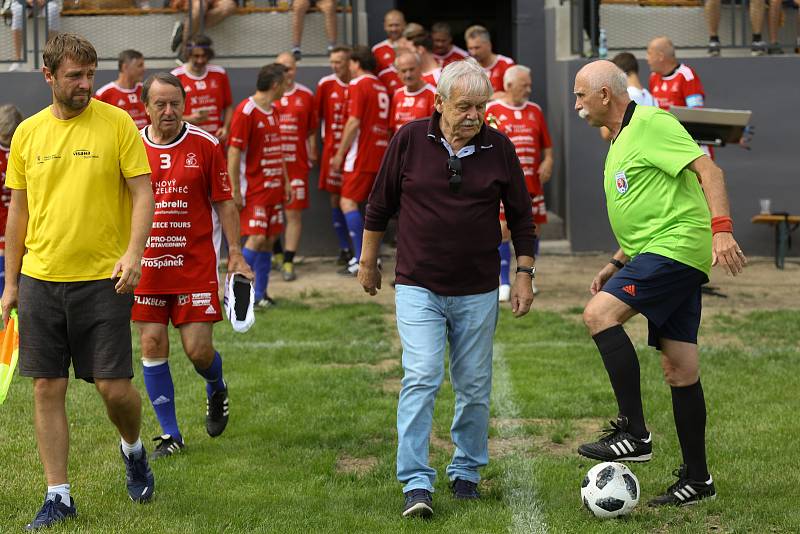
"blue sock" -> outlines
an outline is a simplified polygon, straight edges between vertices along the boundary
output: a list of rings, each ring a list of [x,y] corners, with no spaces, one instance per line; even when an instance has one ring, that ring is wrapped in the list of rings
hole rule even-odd
[[[266,296],[269,282],[269,278],[272,266],[272,252],[256,252],[255,255],[256,255],[253,268],[256,277],[254,291],[256,300],[260,300]]]
[[[245,247],[244,246],[242,250],[244,258],[251,269],[255,270],[256,257],[257,253],[256,251]]]
[[[4,256],[0,256],[0,296],[4,290],[5,282],[4,260]]]
[[[500,254],[500,277],[502,285],[510,285],[510,270],[511,254],[510,243],[506,241],[500,243],[500,245],[498,249]]]
[[[350,244],[347,227],[347,223],[344,214],[340,208],[332,208],[332,213],[333,227],[339,241],[339,247],[343,250],[350,249]]]
[[[146,389],[157,418],[164,434],[168,434],[182,442],[182,438],[178,427],[174,399],[174,387],[168,362],[153,366],[143,366],[143,376]]]
[[[362,247],[363,227],[363,220],[359,210],[353,210],[355,211],[348,212],[344,214],[349,232],[350,238],[353,244],[354,257],[358,260],[360,257]]]
[[[222,361],[221,356],[217,351],[215,351],[214,358],[211,365],[205,370],[195,367],[196,372],[206,380],[206,387],[207,395],[209,399],[214,392],[224,390],[226,386],[223,377]]]
[[[539,254],[539,249],[540,239],[539,237],[535,237],[534,244],[534,256],[538,256]]]

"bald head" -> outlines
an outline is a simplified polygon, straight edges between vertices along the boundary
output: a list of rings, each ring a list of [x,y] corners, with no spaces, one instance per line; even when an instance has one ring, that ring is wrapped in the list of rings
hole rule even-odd
[[[664,36],[660,36],[651,40],[647,48],[647,61],[650,67],[651,71],[661,74],[667,74],[673,70],[677,65],[675,48],[671,40]]]
[[[614,125],[620,124],[626,108],[630,100],[627,91],[627,78],[624,72],[613,63],[605,60],[599,60],[588,64],[578,71],[575,79],[574,92],[576,99],[575,108],[580,117],[588,121],[591,126],[607,126],[614,132]]]
[[[297,63],[294,55],[290,52],[281,52],[276,59],[276,63],[283,65],[288,69],[285,76],[287,87],[291,87],[294,83],[297,69]]]
[[[391,10],[387,11],[384,17],[384,29],[389,40],[389,41],[393,42],[401,38],[406,26],[406,21],[403,13],[395,8]]]

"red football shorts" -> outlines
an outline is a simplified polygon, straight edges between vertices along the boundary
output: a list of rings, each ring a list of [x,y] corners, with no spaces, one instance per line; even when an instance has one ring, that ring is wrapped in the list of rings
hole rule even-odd
[[[294,178],[290,179],[290,184],[292,191],[292,197],[290,202],[285,205],[285,209],[290,210],[305,210],[310,206],[308,194],[308,179],[307,178]]]
[[[343,175],[343,180],[341,192],[341,196],[360,203],[366,201],[372,189],[377,172],[369,172],[355,173],[345,172]]]
[[[145,322],[167,324],[171,321],[174,326],[190,323],[209,322],[218,322],[222,320],[221,308],[217,291],[183,294],[149,295],[136,295],[131,313],[131,320],[138,322]]]
[[[547,223],[547,211],[543,195],[531,196],[533,222],[536,224],[543,224]],[[501,200],[500,207],[499,220],[505,222],[506,220],[504,206]]]
[[[272,236],[279,235],[283,232],[284,226],[283,214],[281,205],[271,205],[260,202],[256,196],[245,199],[245,205],[240,213],[240,221],[241,235],[245,236],[252,235],[261,235]]]

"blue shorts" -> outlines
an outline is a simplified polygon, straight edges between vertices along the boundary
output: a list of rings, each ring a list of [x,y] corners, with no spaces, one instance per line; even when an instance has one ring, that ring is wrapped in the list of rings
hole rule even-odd
[[[637,256],[607,282],[602,290],[618,298],[648,319],[648,344],[660,351],[662,338],[696,344],[701,317],[701,286],[707,282],[708,278],[702,271],[658,254],[644,253]]]

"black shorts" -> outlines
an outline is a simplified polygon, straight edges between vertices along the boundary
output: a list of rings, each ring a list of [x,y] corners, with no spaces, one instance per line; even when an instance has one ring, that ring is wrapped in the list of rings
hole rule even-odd
[[[19,286],[19,304],[18,309],[20,340],[19,349],[19,367],[21,376],[41,378],[67,378],[71,363],[76,377],[92,383],[95,379],[132,378],[133,372],[130,321],[133,298],[132,294],[116,294],[114,280],[103,280],[80,282],[49,282],[21,275]]]
[[[701,317],[701,286],[709,280],[702,271],[658,254],[644,253],[637,256],[607,282],[602,289],[621,300],[648,319],[648,344],[660,351],[662,338],[696,344]]]

